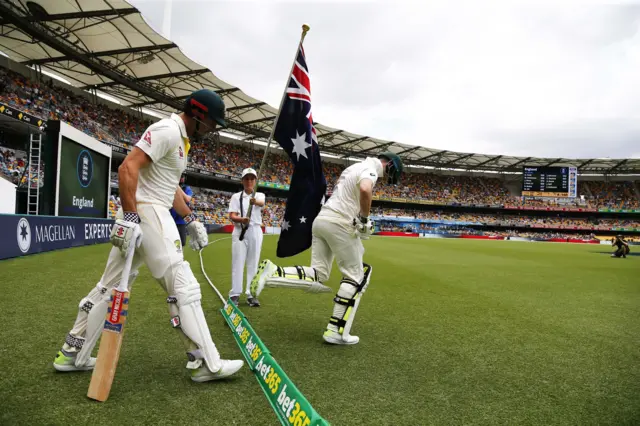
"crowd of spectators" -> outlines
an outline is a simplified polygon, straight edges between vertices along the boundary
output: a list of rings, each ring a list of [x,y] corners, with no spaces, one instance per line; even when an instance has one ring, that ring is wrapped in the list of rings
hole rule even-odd
[[[13,183],[17,185],[26,185],[30,177],[33,187],[38,183],[41,187],[43,183],[44,167],[44,163],[41,164],[40,174],[33,167],[29,167],[28,176],[25,172],[27,161],[23,156],[18,156],[15,150],[0,147],[0,174]]]
[[[193,187],[194,194],[190,206],[195,213],[199,220],[206,224],[229,225],[231,224],[228,211],[229,204],[232,193],[229,192]],[[284,215],[285,199],[271,197],[267,197],[265,206],[263,209],[263,225],[270,227],[279,227]],[[119,196],[111,195],[109,203],[109,216],[114,219],[121,204]]]
[[[606,219],[593,217],[584,218],[570,217],[559,215],[535,216],[523,214],[510,213],[500,214],[478,213],[457,213],[438,211],[426,211],[380,208],[375,208],[371,213],[379,217],[417,219],[435,221],[466,223],[499,226],[522,226],[551,228],[555,227],[562,228],[583,228],[605,230],[616,228],[640,229],[640,221],[631,219],[611,218]]]
[[[545,240],[560,239],[565,240],[569,239],[594,240],[598,238],[592,233],[566,233],[551,231],[534,232],[510,229],[503,231],[475,229],[462,226],[436,226],[427,224],[423,224],[411,226],[405,226],[397,224],[386,223],[378,227],[380,231],[387,232],[416,233],[441,234],[458,235],[462,236],[467,235],[504,238],[511,238],[515,237]]]
[[[372,210],[371,215],[379,218],[414,219],[437,222],[443,222],[458,228],[463,229],[466,224],[477,224],[493,226],[553,228],[569,228],[603,230],[610,230],[614,228],[636,229],[640,231],[640,221],[621,218],[602,218],[592,217],[582,218],[559,215],[539,216],[513,213],[500,214],[478,213],[456,213],[440,211],[425,211],[383,208],[377,206]],[[223,191],[198,188],[193,188],[194,192],[192,206],[200,220],[208,224],[226,225],[231,224],[227,210],[232,193]],[[279,227],[284,214],[285,199],[268,197],[266,205],[263,211],[263,226]],[[109,203],[110,217],[114,217],[120,205],[120,198],[112,195]],[[384,230],[401,230],[402,226],[389,222],[384,225]],[[422,223],[421,229],[429,226]]]
[[[629,181],[619,182],[589,181],[591,182],[583,182],[583,185],[587,186],[590,193],[589,198],[590,204],[595,208],[628,209],[635,209],[640,208],[640,204],[634,190],[634,183]]]
[[[87,97],[77,95],[70,90],[53,83],[53,80],[38,82],[10,70],[0,68],[0,102],[24,112],[45,120],[50,119],[55,119],[63,121],[101,141],[119,141],[125,143],[135,143],[144,130],[151,122],[117,108],[110,108],[103,104],[91,103]]]
[[[375,195],[380,197],[425,200],[435,204],[485,205],[515,207],[558,207],[613,208],[640,208],[635,182],[612,182],[582,181],[578,191],[585,197],[576,201],[528,199],[511,194],[500,179],[481,176],[458,176],[429,173],[406,173],[399,186],[387,185],[381,182],[376,186]],[[128,145],[135,143],[145,129],[151,122],[138,115],[90,101],[88,97],[81,96],[51,80],[35,81],[13,71],[0,68],[0,102],[43,119],[59,119],[100,140],[107,142],[115,141]],[[189,153],[190,166],[238,177],[245,167],[259,168],[264,152],[262,146],[234,144],[208,141],[194,142]],[[260,180],[282,185],[289,185],[292,173],[292,164],[281,150],[274,149],[269,157]],[[3,154],[0,159],[0,172],[14,179],[24,165],[20,160]],[[336,163],[325,161],[324,166],[330,193],[344,166]]]

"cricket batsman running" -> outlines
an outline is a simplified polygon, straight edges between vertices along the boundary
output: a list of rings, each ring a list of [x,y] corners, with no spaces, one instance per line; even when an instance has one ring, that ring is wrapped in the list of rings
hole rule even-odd
[[[112,248],[103,274],[99,282],[80,303],[77,318],[53,364],[57,371],[92,370],[97,362],[91,353],[102,331],[112,289],[118,286],[127,250],[133,243],[136,247],[129,279],[129,287],[137,276],[142,263],[146,264],[153,276],[168,294],[167,301],[173,327],[177,329],[186,347],[192,381],[200,382],[215,380],[232,375],[242,367],[243,360],[222,360],[212,339],[201,305],[201,290],[188,262],[184,260],[179,232],[170,213],[171,206],[185,219],[192,249],[198,250],[208,245],[208,236],[204,225],[198,221],[185,202],[179,187],[180,178],[186,167],[191,136],[205,134],[214,130],[216,125],[225,126],[225,106],[219,95],[212,91],[204,89],[194,92],[187,98],[182,112],[151,125],[118,169],[122,207],[118,212],[110,237]],[[143,236],[135,242],[132,238],[140,230]]]
[[[364,248],[360,239],[368,239],[375,229],[369,217],[371,207],[373,188],[379,177],[386,176],[388,184],[397,184],[404,167],[399,156],[391,152],[386,152],[375,158],[370,158],[346,168],[340,176],[331,196],[322,207],[312,226],[311,266],[279,267],[269,260],[262,261],[251,285],[251,292],[256,298],[265,287],[284,287],[305,289],[309,292],[326,292],[331,290],[323,284],[329,279],[334,258],[343,277],[334,302],[333,312],[323,336],[325,341],[332,344],[351,345],[359,342],[359,337],[350,335],[350,331],[362,294],[366,290],[371,277],[372,267],[363,262]]]

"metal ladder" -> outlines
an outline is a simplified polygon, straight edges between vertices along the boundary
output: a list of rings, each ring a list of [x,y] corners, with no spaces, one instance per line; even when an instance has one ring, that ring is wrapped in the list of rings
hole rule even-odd
[[[41,182],[41,178],[40,174],[41,170],[41,151],[42,133],[30,134],[29,162],[27,170],[28,197],[27,200],[27,215],[38,215],[39,205],[39,195]],[[32,175],[36,176],[36,180],[32,180]]]

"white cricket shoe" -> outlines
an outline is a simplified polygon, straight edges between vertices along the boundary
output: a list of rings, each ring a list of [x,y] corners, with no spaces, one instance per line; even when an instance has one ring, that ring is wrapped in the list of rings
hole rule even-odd
[[[242,360],[221,360],[223,366],[216,372],[211,372],[206,365],[202,365],[202,367],[192,371],[192,375],[191,379],[195,382],[204,382],[222,379],[231,376],[241,369],[244,363]]]
[[[254,297],[258,297],[263,290],[265,286],[267,280],[273,276],[276,272],[278,268],[274,263],[267,259],[261,262],[255,275],[251,282],[250,289],[251,293]]]
[[[57,354],[54,360],[53,365],[56,370],[62,372],[82,371],[86,371],[93,370],[96,364],[96,358],[91,356],[84,365],[80,366],[75,365],[77,354],[69,355],[61,350]]]
[[[343,335],[331,330],[326,330],[324,334],[323,333],[323,338],[327,343],[339,345],[353,345],[359,343],[359,337],[350,335]]]

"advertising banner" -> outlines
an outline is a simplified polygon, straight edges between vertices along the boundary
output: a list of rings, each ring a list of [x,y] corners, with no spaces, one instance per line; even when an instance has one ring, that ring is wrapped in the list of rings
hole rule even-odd
[[[598,212],[613,213],[640,213],[640,209],[614,209],[606,208],[602,208],[597,210]]]
[[[46,122],[43,120],[35,116],[26,113],[11,107],[5,104],[0,104],[0,114],[11,117],[29,124],[40,127],[46,127]]]
[[[278,364],[268,349],[258,336],[241,311],[229,300],[221,312],[227,323],[232,330],[235,339],[243,355],[254,374],[270,404],[282,425],[301,426],[313,426],[328,425],[329,423],[319,415],[304,396]]]
[[[111,219],[79,218],[47,216],[9,215],[0,215],[0,259],[10,258],[61,249],[108,242],[111,229],[115,221]]]

